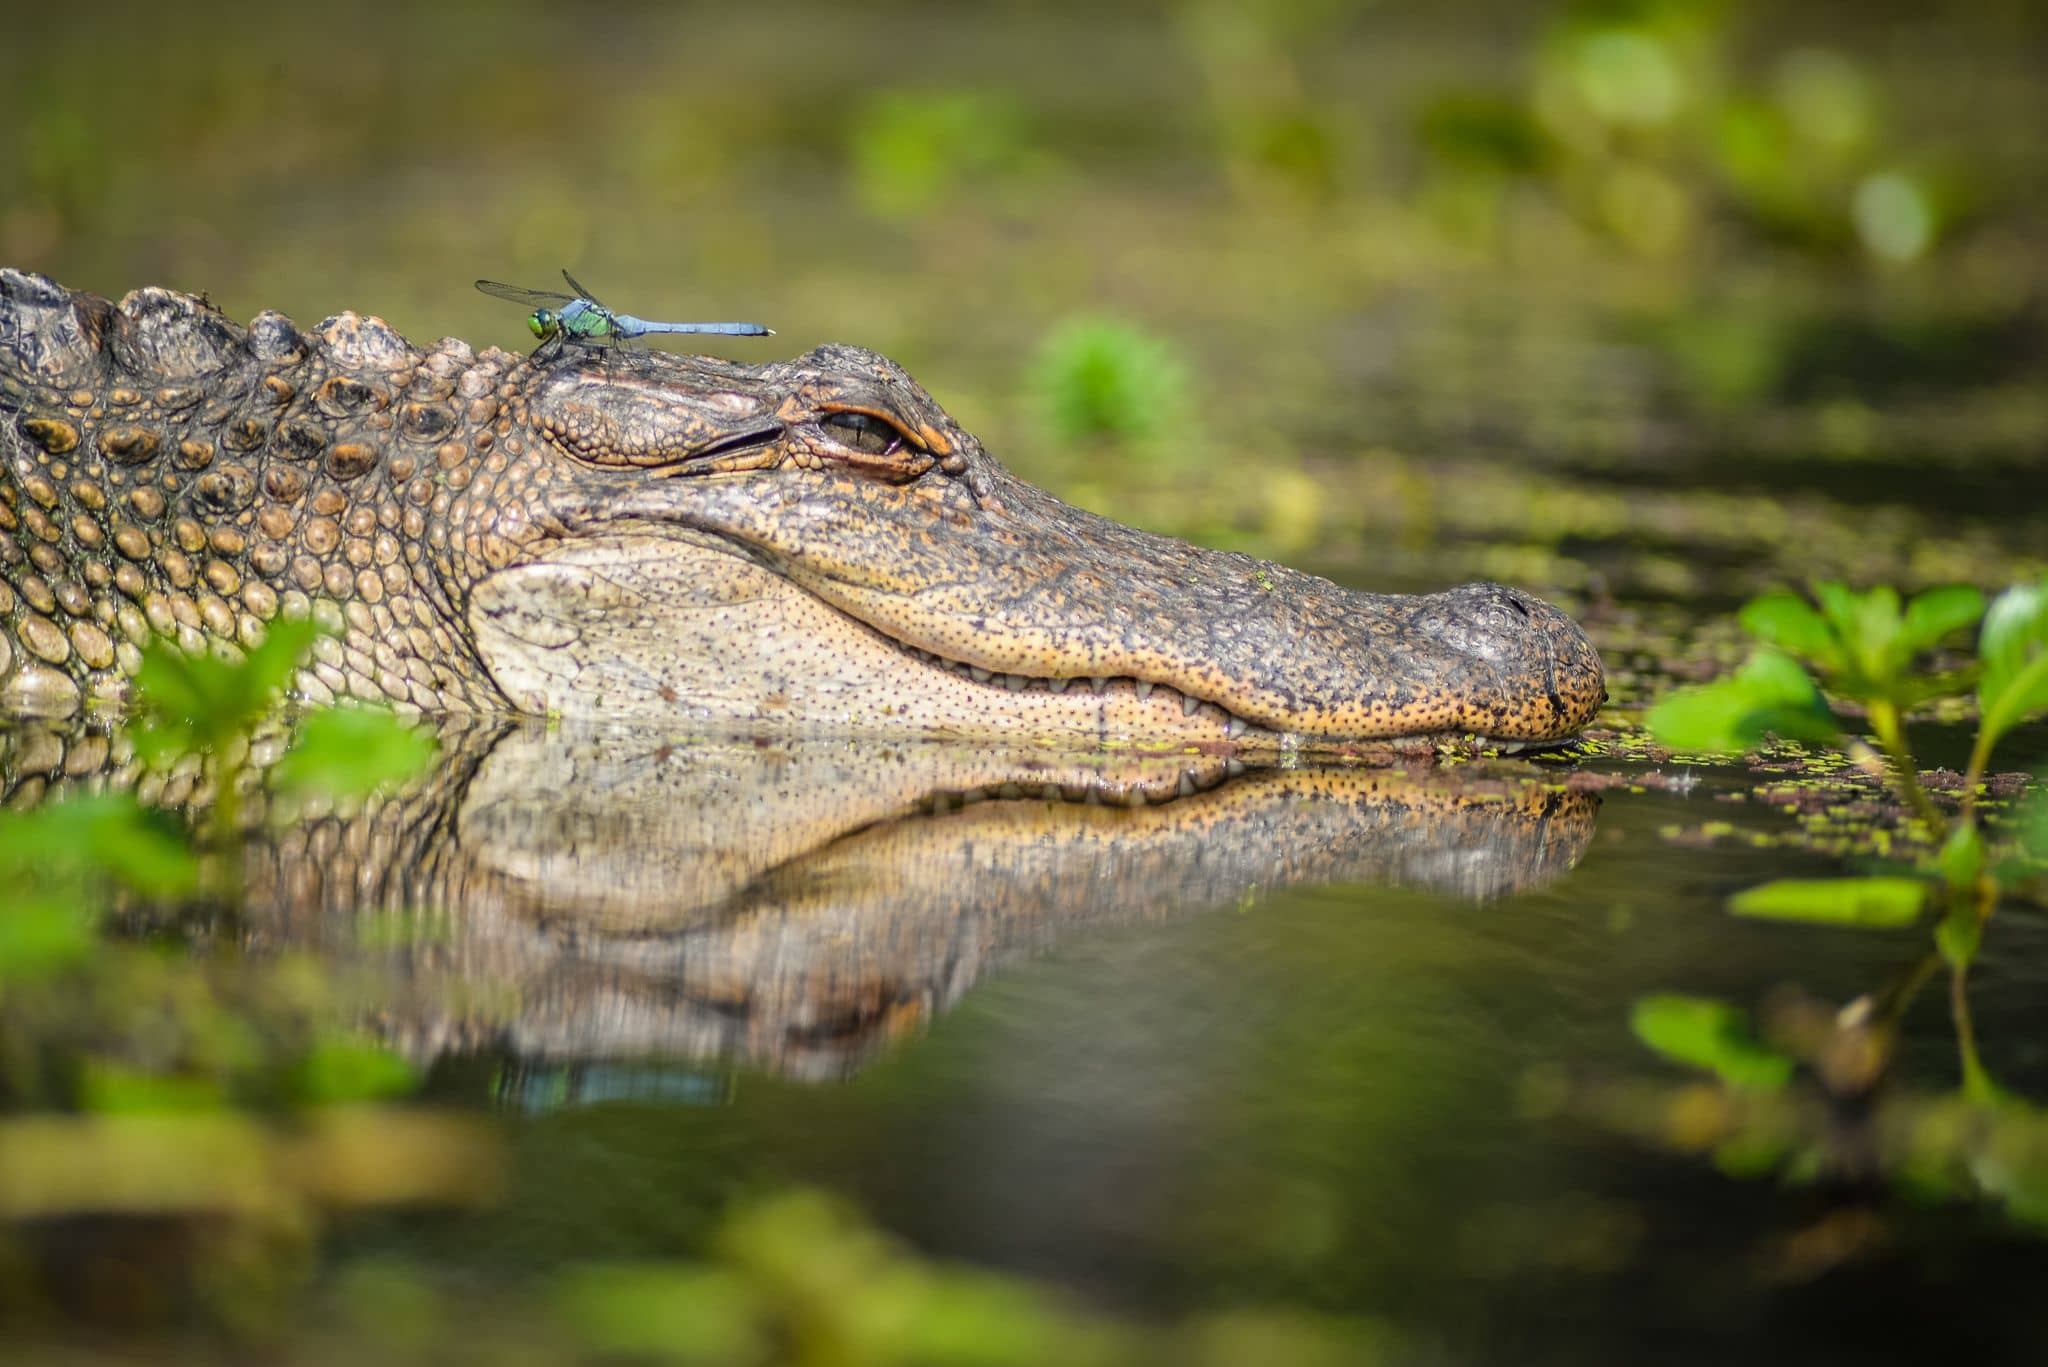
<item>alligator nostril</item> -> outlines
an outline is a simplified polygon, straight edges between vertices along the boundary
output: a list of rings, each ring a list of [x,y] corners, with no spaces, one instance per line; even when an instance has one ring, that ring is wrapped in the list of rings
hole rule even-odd
[[[1510,595],[1505,597],[1505,600],[1510,607],[1526,621],[1530,615],[1525,605],[1516,597]]]

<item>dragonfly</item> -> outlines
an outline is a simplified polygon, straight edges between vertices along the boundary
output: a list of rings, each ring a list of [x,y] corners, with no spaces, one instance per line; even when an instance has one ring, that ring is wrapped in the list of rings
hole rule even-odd
[[[564,268],[562,275],[574,293],[534,290],[483,279],[475,281],[476,288],[487,295],[531,308],[527,326],[540,341],[567,339],[588,346],[628,344],[647,335],[692,333],[740,336],[773,336],[772,330],[751,322],[681,323],[651,321],[615,311],[602,304]]]

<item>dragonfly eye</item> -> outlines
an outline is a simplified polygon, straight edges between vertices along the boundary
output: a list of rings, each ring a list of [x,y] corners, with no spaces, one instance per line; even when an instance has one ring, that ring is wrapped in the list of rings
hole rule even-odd
[[[548,310],[540,309],[534,311],[527,320],[529,328],[535,337],[544,339],[554,331],[555,321],[553,314]]]
[[[866,454],[883,455],[891,453],[903,444],[905,438],[901,430],[883,419],[862,412],[832,412],[820,418],[819,425],[827,434],[844,446]]]

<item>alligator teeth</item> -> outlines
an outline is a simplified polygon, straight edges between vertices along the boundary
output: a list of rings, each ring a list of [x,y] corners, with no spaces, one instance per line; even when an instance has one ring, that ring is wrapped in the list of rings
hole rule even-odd
[[[1141,786],[1133,785],[1124,795],[1124,805],[1131,808],[1138,808],[1146,806],[1148,802],[1147,796]]]
[[[1155,686],[1151,681],[1138,680],[1134,682],[1134,687],[1137,697],[1141,699],[1149,697]]]
[[[1187,717],[1194,716],[1202,704],[1200,700],[1191,695],[1182,694],[1183,715]]]
[[[1109,676],[1091,676],[1090,683],[1095,693],[1100,694],[1105,692],[1111,680]]]
[[[1226,733],[1229,738],[1235,738],[1241,735],[1248,729],[1248,725],[1242,718],[1232,715],[1229,719],[1226,728]]]
[[[1192,770],[1183,770],[1179,778],[1178,789],[1179,796],[1185,798],[1195,795],[1196,787]]]
[[[1006,799],[1017,799],[1023,797],[1024,793],[1020,785],[1014,782],[1005,782],[997,788],[996,792],[999,797]]]
[[[1058,801],[1063,799],[1063,789],[1057,783],[1048,783],[1042,786],[1039,796],[1043,799],[1049,801]]]
[[[1246,772],[1247,766],[1241,761],[1235,758],[1228,758],[1225,763],[1226,774],[1230,777],[1236,777]]]
[[[985,789],[977,787],[967,790],[960,795],[960,800],[963,805],[971,805],[985,801],[988,795]]]
[[[1050,691],[1056,694],[1064,693],[1072,681],[1064,678],[1048,680],[1048,687]]]
[[[986,668],[978,667],[970,667],[969,672],[972,678],[978,682],[987,682],[991,680],[994,673]]]
[[[1013,674],[1001,676],[1005,687],[1014,692],[1023,690],[1029,680],[1024,676]]]

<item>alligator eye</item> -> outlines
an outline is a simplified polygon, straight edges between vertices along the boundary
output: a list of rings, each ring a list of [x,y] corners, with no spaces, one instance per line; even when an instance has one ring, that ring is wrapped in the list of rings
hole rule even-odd
[[[819,424],[834,440],[854,450],[868,454],[888,455],[902,445],[904,436],[900,429],[880,418],[862,412],[833,412],[820,417]]]

